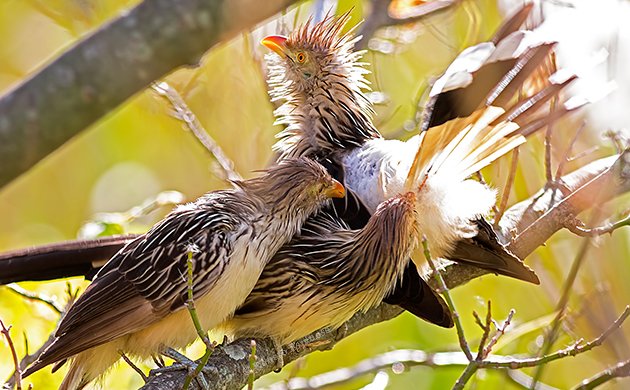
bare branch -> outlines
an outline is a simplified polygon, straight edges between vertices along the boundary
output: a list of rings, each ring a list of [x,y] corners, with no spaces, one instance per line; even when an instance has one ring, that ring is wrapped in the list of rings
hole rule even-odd
[[[342,368],[309,378],[293,378],[287,382],[279,382],[270,386],[270,390],[288,389],[293,390],[304,390],[340,384],[374,372],[380,371],[400,364],[404,366],[453,367],[472,366],[463,352],[444,352],[430,353],[420,350],[397,350],[378,355],[362,361],[352,367]],[[623,313],[601,334],[595,339],[585,344],[578,344],[539,358],[521,358],[510,356],[493,355],[490,359],[476,361],[475,370],[481,368],[509,370],[510,376],[517,377],[516,369],[533,367],[570,356],[574,356],[587,352],[600,345],[614,332],[619,329],[630,314],[630,307],[626,307]],[[607,370],[588,380],[598,381],[600,376],[609,380],[615,377],[630,375],[630,363],[625,362],[612,369]],[[532,379],[528,377],[526,382],[520,377],[515,379],[522,385],[532,386]],[[512,310],[501,329],[505,330],[512,318]],[[546,384],[535,388],[550,389]]]
[[[161,96],[168,100],[174,109],[173,116],[177,119],[185,123],[188,128],[198,140],[218,163],[221,169],[220,173],[216,176],[229,181],[242,180],[242,176],[235,170],[233,161],[229,159],[217,142],[213,139],[203,127],[193,112],[188,107],[184,100],[178,92],[167,83],[163,81],[152,85],[152,89]]]
[[[616,230],[622,227],[630,226],[630,215],[629,215],[615,222],[592,228],[586,228],[583,223],[576,218],[567,221],[566,228],[576,235],[583,237],[595,237],[600,236],[606,234],[612,234]]]
[[[145,382],[147,381],[147,377],[142,370],[129,359],[124,352],[120,351],[119,350],[120,355],[124,362],[132,368],[144,381]]]
[[[508,203],[510,194],[516,177],[516,173],[518,168],[519,154],[519,148],[515,148],[512,153],[512,159],[510,169],[507,180],[502,193],[501,199],[495,219],[493,227],[496,229],[499,225],[501,219],[507,208]]]
[[[292,4],[296,0],[232,0],[228,1],[190,0],[174,2],[170,0],[145,0],[81,41],[23,83],[0,99],[0,188],[26,171],[44,157],[134,94],[178,67],[197,63],[203,54],[218,43],[233,38],[242,30],[248,29]]]
[[[593,389],[607,382],[616,378],[626,377],[630,376],[630,360],[626,360],[626,361],[618,363],[615,367],[609,368],[601,372],[590,378],[585,380],[579,385],[575,387],[575,390],[588,390]]]
[[[457,332],[460,347],[469,361],[473,361],[473,357],[469,346],[466,339],[460,317],[454,305],[454,302],[451,296],[448,288],[443,278],[441,270],[436,267],[431,256],[426,238],[423,238],[422,243],[424,255],[433,272],[434,278],[439,287],[439,290],[443,295],[451,313]]]
[[[59,314],[62,314],[63,308],[56,303],[53,299],[44,295],[35,293],[27,290],[23,288],[16,284],[13,283],[6,286],[9,290],[29,300],[43,303]]]
[[[602,203],[630,190],[630,182],[625,160],[629,158],[625,153],[620,156],[615,156],[595,161],[561,178],[565,191],[558,191],[546,187],[530,198],[508,209],[500,224],[504,237],[514,237],[509,244],[511,251],[523,259],[564,226],[564,222],[569,216],[576,215],[592,206],[595,194]],[[382,304],[366,313],[358,313],[346,324],[345,332],[323,329],[282,348],[284,362],[288,363],[313,351],[331,349],[339,339],[370,325],[396,317],[402,312],[400,308]],[[246,385],[250,373],[249,357],[251,350],[251,339],[241,339],[228,344],[217,347],[204,371],[205,376],[214,388],[239,389]],[[255,376],[259,377],[277,368],[277,349],[270,339],[257,339],[256,361],[254,365]],[[487,273],[477,268],[460,264],[449,263],[445,265],[442,274],[447,287],[452,288],[458,286]],[[186,372],[162,372],[154,369],[149,376],[149,380],[143,389],[167,389],[176,387],[182,383]],[[433,288],[437,287],[432,275],[424,275]],[[501,361],[494,361],[495,355],[491,362],[501,365]]]
[[[389,10],[390,0],[372,0],[371,3],[372,8],[369,15],[363,24],[359,34],[361,38],[356,45],[356,49],[363,49],[367,47],[369,41],[378,29],[383,27],[399,25],[418,21],[428,16],[447,9],[461,1],[459,0],[443,0],[428,2],[423,2],[419,5],[412,7],[407,7],[403,13],[392,15]]]
[[[15,371],[13,376],[17,390],[21,390],[21,376],[22,372],[20,368],[16,351],[10,333],[11,326],[6,327],[1,318],[0,321],[0,331],[5,337],[11,353],[14,365]]]
[[[484,360],[490,353],[498,341],[505,333],[512,321],[515,311],[514,309],[511,309],[507,317],[503,322],[502,326],[497,326],[497,331],[493,337],[492,337],[488,343],[483,349],[483,353],[482,355]]]

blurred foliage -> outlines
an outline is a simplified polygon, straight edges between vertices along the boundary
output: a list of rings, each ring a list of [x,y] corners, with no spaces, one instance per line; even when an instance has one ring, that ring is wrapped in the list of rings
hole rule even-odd
[[[176,190],[191,200],[205,192],[227,186],[212,171],[212,160],[180,122],[169,115],[170,107],[149,89],[134,97],[0,192],[0,251],[74,238],[82,225],[99,213],[126,211],[165,190]],[[262,61],[264,50],[255,43],[265,34],[278,32],[309,16],[320,3],[304,2],[299,9],[254,31],[209,52],[198,69],[181,69],[168,76],[167,81],[180,92],[209,133],[216,139],[242,175],[248,176],[272,162],[271,146],[278,128],[273,126],[273,108],[266,94]],[[501,20],[493,0],[472,1],[421,23],[378,31],[376,38],[389,43],[389,52],[370,51],[365,57],[373,72],[370,76],[374,90],[383,92],[387,103],[377,106],[376,123],[386,136],[406,138],[414,134],[414,117],[431,78],[437,76],[462,48],[489,37]],[[10,1],[0,1],[0,94],[5,92],[92,30],[134,5],[138,1],[100,0]],[[513,307],[517,311],[512,332],[495,352],[503,354],[535,354],[543,325],[554,309],[565,276],[581,239],[562,231],[527,260],[541,276],[541,287],[487,275],[453,291],[470,342],[482,334],[471,316],[472,309],[484,314],[485,300],[492,299],[495,317],[502,320]],[[596,239],[572,295],[571,316],[557,347],[569,345],[576,337],[595,338],[630,300],[628,231],[620,230],[613,235]],[[399,348],[415,348],[430,351],[458,350],[455,331],[440,329],[405,314],[396,319],[369,328],[340,342],[332,351],[307,356],[299,371],[290,366],[257,382],[258,387],[287,377],[292,371],[299,376],[308,376],[353,364],[372,355]],[[58,316],[45,305],[26,301],[0,286],[0,318],[13,326],[12,334],[20,356],[27,350],[35,351],[53,329]],[[558,388],[566,388],[620,360],[630,358],[626,330],[611,337],[606,345],[587,354],[553,363],[542,381]],[[510,205],[535,193],[544,183],[543,144],[540,137],[521,148],[519,167]],[[432,369],[416,366],[399,375],[390,374],[390,389],[441,389],[450,387],[462,371],[458,368]],[[135,388],[142,384],[139,376],[123,364],[105,379],[104,388]],[[556,126],[554,161],[559,161],[581,119],[574,117]],[[503,373],[481,371],[470,384],[471,388],[517,388]],[[37,389],[56,389],[64,374],[64,367],[55,376],[47,368],[27,379]],[[64,302],[65,281],[21,284],[24,288],[45,293]],[[486,180],[502,188],[509,169],[509,156],[484,173]],[[168,206],[124,226],[129,231],[144,231],[168,211]],[[359,0],[340,0],[338,12],[354,7],[353,22],[358,22],[369,8]],[[13,368],[5,344],[0,344],[0,381],[8,377]],[[578,152],[603,141],[587,131],[577,144]],[[601,150],[568,166],[570,170],[611,150]],[[356,388],[369,382],[369,376],[337,388]],[[187,351],[192,358],[201,354],[201,347],[195,344]],[[611,213],[620,208],[626,198],[609,208]],[[72,285],[85,287],[86,283],[77,279]]]

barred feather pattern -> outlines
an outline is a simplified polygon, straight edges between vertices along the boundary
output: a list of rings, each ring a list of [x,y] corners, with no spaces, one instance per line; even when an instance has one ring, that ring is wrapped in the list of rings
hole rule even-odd
[[[416,227],[415,194],[409,193],[391,198],[381,204],[364,228],[352,231],[335,215],[323,212],[312,218],[303,227],[301,233],[279,251],[265,268],[256,286],[243,305],[235,312],[235,316],[223,325],[224,330],[236,337],[271,336],[284,343],[300,338],[324,326],[337,327],[347,320],[357,311],[365,311],[381,302],[394,288],[402,276],[408,263],[411,250],[415,247],[418,234]]]
[[[218,191],[205,195],[195,202],[179,207],[149,231],[124,247],[101,269],[92,283],[70,309],[58,328],[55,341],[25,374],[30,374],[47,365],[78,355],[62,388],[81,388],[118,359],[118,349],[135,356],[146,357],[166,346],[178,348],[185,346],[196,339],[196,332],[184,309],[187,298],[187,264],[189,251],[194,252],[193,293],[201,322],[209,330],[229,316],[244,300],[254,286],[263,268],[277,250],[297,233],[306,219],[329,201],[325,191],[335,182],[321,165],[306,159],[295,159],[282,162],[258,178],[236,183],[238,189]],[[88,367],[95,358],[108,363],[96,370]],[[104,348],[111,343],[115,348]]]
[[[349,17],[348,13],[339,17],[330,16],[315,24],[307,23],[288,37],[286,44],[290,53],[304,53],[308,59],[304,64],[297,63],[291,56],[283,56],[273,53],[267,55],[269,92],[273,101],[284,102],[275,112],[276,124],[284,125],[285,129],[278,134],[279,140],[273,148],[281,154],[281,158],[304,156],[322,156],[345,149],[361,146],[366,140],[381,137],[372,124],[373,110],[363,91],[370,89],[364,75],[368,73],[360,59],[364,52],[353,52],[353,46],[358,39],[351,32],[340,34]]]

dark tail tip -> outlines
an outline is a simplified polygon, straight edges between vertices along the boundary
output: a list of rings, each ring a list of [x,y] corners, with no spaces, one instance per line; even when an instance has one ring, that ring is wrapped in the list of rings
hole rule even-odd
[[[449,328],[454,326],[453,320],[447,305],[442,298],[431,289],[418,273],[413,262],[410,260],[404,273],[402,281],[395,288],[383,301],[389,304],[397,305],[415,315],[415,316],[441,327]]]
[[[483,219],[474,220],[478,228],[478,234],[473,238],[458,241],[447,257],[449,260],[469,264],[495,273],[525,281],[535,284],[540,284],[540,280],[534,271],[522,262],[520,259],[510,252],[500,243],[496,234],[490,225]]]

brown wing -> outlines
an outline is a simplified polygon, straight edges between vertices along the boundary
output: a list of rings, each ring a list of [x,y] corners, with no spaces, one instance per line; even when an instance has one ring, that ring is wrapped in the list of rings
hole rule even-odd
[[[57,339],[25,374],[29,374],[49,364],[65,359],[85,350],[141,329],[184,307],[187,291],[187,262],[189,249],[192,245],[200,251],[194,254],[194,296],[203,296],[222,273],[232,247],[228,237],[241,221],[236,213],[229,213],[224,209],[204,207],[174,212],[145,235],[141,236],[129,244],[111,259],[97,275],[95,279],[64,317],[56,333]]]

